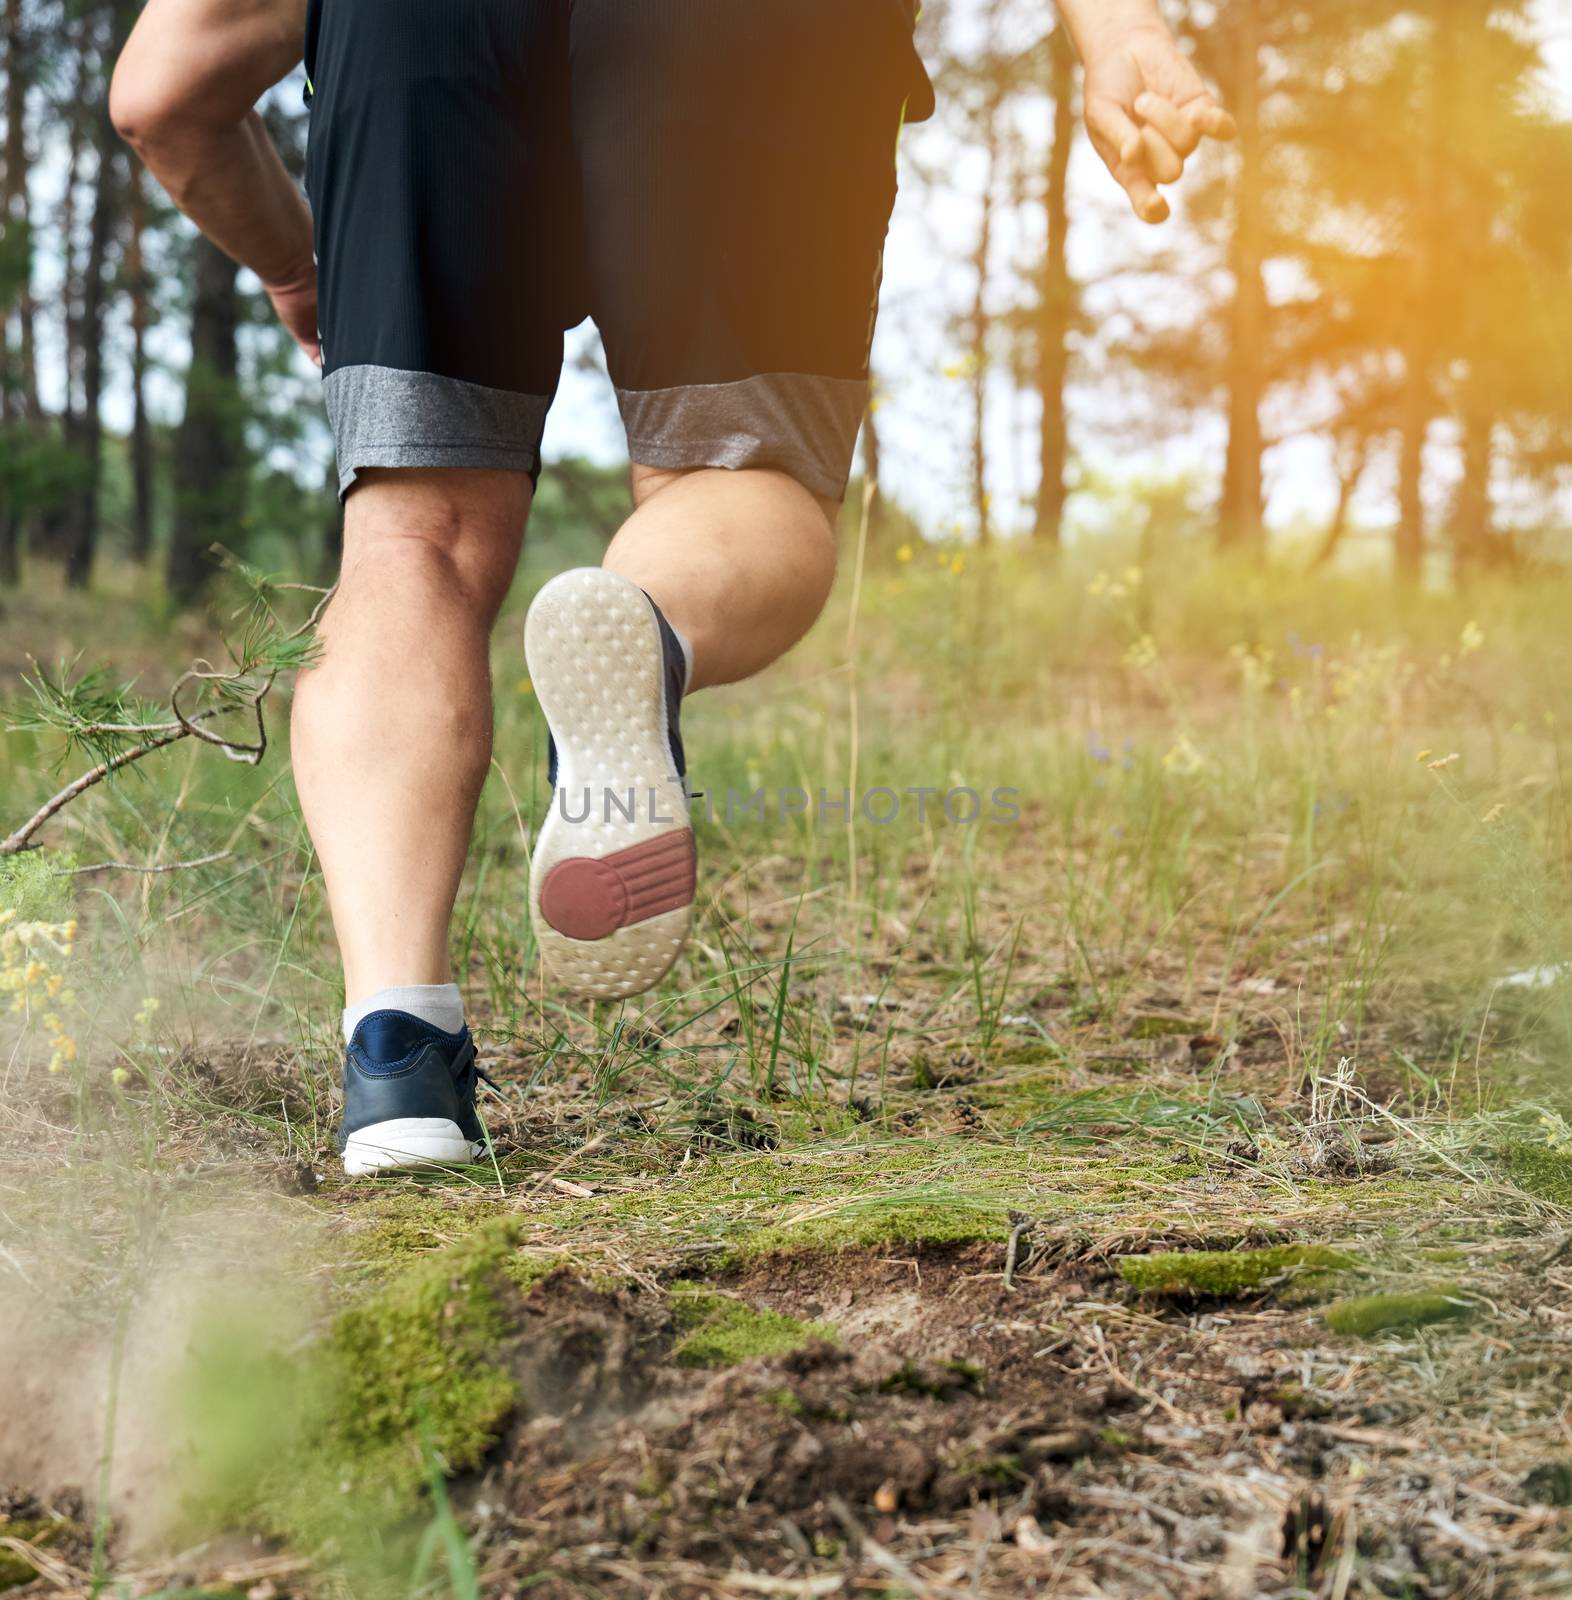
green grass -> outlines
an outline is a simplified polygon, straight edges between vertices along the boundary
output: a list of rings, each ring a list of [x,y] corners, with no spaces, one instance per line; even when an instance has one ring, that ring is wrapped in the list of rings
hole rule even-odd
[[[480,1463],[521,1398],[505,1355],[518,1299],[556,1267],[618,1283],[703,1282],[676,1295],[680,1360],[741,1361],[830,1331],[731,1297],[727,1274],[810,1273],[833,1254],[960,1260],[960,1271],[999,1274],[1012,1236],[1021,1261],[1116,1261],[1143,1317],[1187,1317],[1186,1299],[1287,1297],[1355,1261],[1381,1279],[1419,1242],[1436,1266],[1474,1230],[1540,1225],[1546,1207],[1572,1204],[1565,1133],[1572,984],[1522,979],[1572,953],[1572,803],[1564,742],[1572,721],[1572,591],[1561,578],[1402,600],[1362,583],[1154,562],[1125,596],[1087,594],[1096,567],[1127,564],[1115,549],[1052,574],[1024,551],[969,558],[963,577],[928,553],[869,569],[848,659],[849,583],[804,648],[757,681],[696,697],[684,719],[693,777],[703,790],[844,787],[854,778],[861,788],[1017,790],[1020,821],[956,826],[908,806],[898,823],[702,820],[702,892],[692,946],[659,992],[629,1006],[583,1006],[542,988],[522,884],[543,807],[544,727],[517,648],[521,611],[551,558],[534,555],[496,636],[497,753],[457,910],[454,957],[500,1099],[483,1104],[500,1161],[440,1178],[346,1185],[331,1156],[341,992],[323,889],[285,763],[288,684],[273,697],[271,755],[252,769],[190,742],[95,790],[43,834],[44,849],[0,866],[0,903],[21,921],[79,922],[75,948],[6,1024],[7,1094],[0,1105],[0,1291],[105,1325],[136,1298],[158,1244],[218,1208],[225,1184],[253,1184],[305,1231],[312,1384],[298,1386],[264,1347],[240,1350],[253,1393],[315,1441],[323,1474],[270,1494],[269,1524],[318,1544],[364,1503],[450,1588],[467,1582],[431,1479]],[[155,699],[202,643],[137,610],[50,596],[7,613],[8,662],[84,639]],[[49,734],[8,735],[0,805],[14,824],[76,770]],[[1442,1290],[1334,1306],[1327,1318],[1356,1336],[1399,1331],[1458,1309]],[[153,863],[211,860],[168,875],[69,872],[99,862]],[[33,956],[0,950],[1,1011]],[[48,1071],[57,1034],[76,1052]]]

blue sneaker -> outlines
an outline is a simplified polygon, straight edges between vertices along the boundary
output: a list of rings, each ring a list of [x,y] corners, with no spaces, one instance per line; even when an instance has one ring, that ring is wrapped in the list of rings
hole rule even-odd
[[[357,1027],[346,1052],[343,1081],[345,1105],[339,1140],[347,1175],[358,1176],[382,1170],[462,1163],[478,1159],[485,1147],[485,1136],[475,1109],[477,1080],[482,1077],[468,1028],[452,1035],[399,1010],[382,1010],[365,1017]]]
[[[656,985],[674,963],[690,931],[696,887],[695,842],[689,815],[678,714],[688,669],[680,643],[652,600],[630,580],[597,567],[560,573],[541,589],[527,614],[525,642],[532,683],[551,733],[551,805],[534,850],[530,883],[534,929],[550,975],[574,994],[607,999],[636,995]]]

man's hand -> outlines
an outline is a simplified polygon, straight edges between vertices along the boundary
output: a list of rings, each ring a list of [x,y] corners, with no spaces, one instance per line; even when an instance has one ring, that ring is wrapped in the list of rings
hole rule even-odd
[[[1085,63],[1085,116],[1093,144],[1109,170],[1125,190],[1139,219],[1153,225],[1167,220],[1171,208],[1156,186],[1176,182],[1203,137],[1231,140],[1236,132],[1235,122],[1217,102],[1148,0],[1062,0],[1061,6]]]
[[[314,265],[294,281],[278,284],[264,284],[264,288],[275,311],[286,329],[301,349],[314,364],[321,365],[321,358],[317,312],[317,279]]]

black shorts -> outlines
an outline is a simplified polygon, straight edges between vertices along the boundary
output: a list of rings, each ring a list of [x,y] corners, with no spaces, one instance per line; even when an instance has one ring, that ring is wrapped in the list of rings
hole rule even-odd
[[[310,0],[305,56],[311,112],[306,186],[314,209],[325,393],[345,492],[363,467],[492,467],[537,473],[544,420],[559,379],[565,330],[592,316],[602,335],[634,462],[658,468],[778,468],[823,497],[844,492],[863,406],[901,122],[932,113],[932,91],[913,44],[910,0]]]

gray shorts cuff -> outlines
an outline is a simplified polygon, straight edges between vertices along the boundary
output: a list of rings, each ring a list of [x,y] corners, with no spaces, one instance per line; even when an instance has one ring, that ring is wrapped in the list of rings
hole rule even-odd
[[[657,390],[617,391],[633,463],[660,468],[772,469],[784,472],[819,497],[839,499],[845,492],[866,401],[866,382],[795,373],[772,373],[728,383],[683,386]]]
[[[540,463],[540,443],[551,398],[494,389],[442,376],[369,365],[338,368],[324,379],[324,398],[336,445],[340,495],[346,495],[362,468],[381,467],[488,468],[538,474]]]

